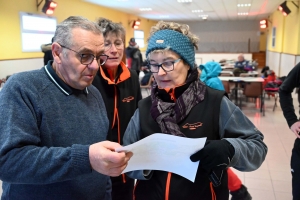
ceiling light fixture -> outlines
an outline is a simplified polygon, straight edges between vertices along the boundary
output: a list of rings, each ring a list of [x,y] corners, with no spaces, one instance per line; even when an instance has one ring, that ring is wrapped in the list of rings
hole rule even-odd
[[[44,5],[42,9],[42,12],[48,15],[52,15],[53,14],[56,7],[57,7],[57,3],[51,0],[46,0]]]
[[[42,12],[48,15],[52,15],[53,14],[56,7],[57,7],[57,3],[51,0],[45,0],[45,3],[42,9]],[[44,0],[42,0],[40,2],[36,1],[37,5],[37,11],[39,6],[43,1]]]
[[[242,13],[238,13],[238,15],[248,15],[248,12],[240,12]]]
[[[178,3],[191,3],[193,1],[191,0],[177,0]]]
[[[291,11],[287,6],[287,1],[284,1],[283,3],[279,5],[278,10],[282,12],[284,16],[286,16],[291,13]]]
[[[268,23],[267,19],[262,19],[264,20],[260,20],[260,28],[263,29],[267,28],[268,27]]]
[[[196,13],[203,12],[203,10],[192,10],[193,13]]]
[[[208,17],[208,15],[199,15],[199,17],[201,17],[203,19],[207,19]]]
[[[139,8],[140,11],[151,11],[153,9],[151,8]]]
[[[139,27],[141,23],[140,19],[136,20],[133,20],[132,24],[132,28],[137,29],[139,29]]]
[[[249,4],[237,4],[238,7],[250,7],[251,6],[250,2]]]

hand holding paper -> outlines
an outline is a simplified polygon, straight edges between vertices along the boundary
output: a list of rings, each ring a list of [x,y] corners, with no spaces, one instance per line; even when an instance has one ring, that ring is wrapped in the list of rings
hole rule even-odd
[[[194,182],[199,162],[193,162],[190,160],[190,156],[204,147],[205,142],[207,138],[199,138],[195,139],[191,138],[179,137],[167,134],[155,133],[150,136],[143,139],[137,142],[127,146],[114,149],[118,152],[125,151],[130,151],[134,154],[129,161],[127,166],[123,172],[124,173],[129,171],[142,170],[159,170],[171,172],[175,173],[184,177]]]

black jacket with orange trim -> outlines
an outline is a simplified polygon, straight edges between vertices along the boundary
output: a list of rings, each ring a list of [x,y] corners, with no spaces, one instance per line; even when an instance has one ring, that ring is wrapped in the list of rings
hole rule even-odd
[[[190,138],[207,137],[208,140],[223,139],[227,140],[235,149],[235,153],[229,165],[241,171],[251,171],[255,170],[261,165],[265,158],[267,152],[267,148],[263,141],[263,135],[243,113],[240,109],[224,96],[222,92],[207,87],[207,91],[204,100],[195,106],[186,118],[179,122],[181,132]],[[135,199],[150,200],[162,199],[169,200],[179,200],[194,199],[209,200],[213,199],[222,200],[228,199],[229,195],[229,191],[227,187],[227,174],[223,174],[222,183],[219,187],[215,187],[210,184],[209,174],[199,167],[194,184],[176,173],[171,175],[167,172],[156,170],[149,171],[149,169],[132,171],[125,174],[131,178],[138,179],[134,192]],[[139,102],[139,106],[131,120],[124,135],[123,141],[125,146],[136,142],[154,133],[160,133],[161,129],[151,116],[150,110],[152,102],[149,96]],[[189,125],[197,123],[201,122],[201,126],[190,129]],[[175,98],[179,97],[174,91]],[[163,100],[166,102],[171,102],[171,100]]]
[[[122,139],[125,131],[129,122],[135,111],[138,106],[138,102],[142,99],[139,80],[136,72],[129,69],[126,66],[122,61],[118,69],[117,75],[115,81],[111,81],[108,77],[108,73],[101,66],[92,84],[99,90],[101,94],[105,104],[110,125],[110,129],[107,136],[107,139],[122,144]]]

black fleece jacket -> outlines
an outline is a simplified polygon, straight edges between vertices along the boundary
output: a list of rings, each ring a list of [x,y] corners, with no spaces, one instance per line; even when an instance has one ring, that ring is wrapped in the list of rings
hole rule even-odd
[[[293,103],[292,95],[291,95],[294,89],[295,88],[300,86],[300,63],[298,63],[289,73],[280,87],[279,91],[280,103],[285,118],[290,128],[295,122],[299,121],[298,120],[295,111]]]
[[[123,142],[122,138],[129,122],[135,111],[138,106],[138,101],[142,99],[139,81],[138,77],[135,71],[132,71],[126,67],[126,66],[122,61],[119,66],[116,78],[113,82],[108,77],[108,75],[104,68],[100,68],[92,84],[100,91],[106,107],[107,113],[109,119],[110,129],[107,136],[107,139],[122,144]]]

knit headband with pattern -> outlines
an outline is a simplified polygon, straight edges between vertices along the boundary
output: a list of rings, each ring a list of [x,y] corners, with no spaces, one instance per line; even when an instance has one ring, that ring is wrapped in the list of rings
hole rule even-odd
[[[151,37],[148,43],[148,46],[146,52],[146,57],[148,57],[148,54],[153,51],[159,49],[163,49],[168,48],[176,53],[192,68],[194,68],[195,58],[195,50],[193,45],[187,36],[183,35],[183,34],[173,30],[165,29],[166,30],[161,30],[154,33]]]

